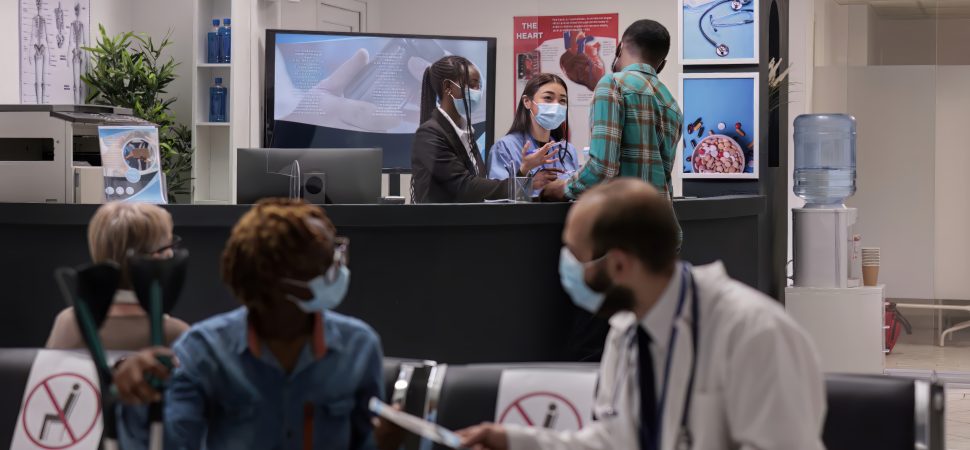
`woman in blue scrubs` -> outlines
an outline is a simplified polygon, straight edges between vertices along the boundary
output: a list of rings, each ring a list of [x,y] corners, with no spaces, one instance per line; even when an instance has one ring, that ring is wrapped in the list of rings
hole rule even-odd
[[[576,149],[568,142],[568,123],[567,118],[568,96],[566,84],[560,77],[552,74],[542,73],[531,79],[526,85],[518,105],[513,123],[507,135],[495,143],[489,152],[489,178],[499,180],[508,178],[510,164],[516,170],[522,162],[523,155],[531,154],[540,149],[547,151],[551,148],[557,148],[555,159],[530,171],[534,177],[533,188],[539,190],[546,184],[559,178],[567,178],[580,167]]]

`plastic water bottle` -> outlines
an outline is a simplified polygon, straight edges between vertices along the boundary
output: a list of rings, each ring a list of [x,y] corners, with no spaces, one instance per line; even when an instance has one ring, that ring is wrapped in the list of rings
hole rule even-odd
[[[223,26],[219,28],[220,42],[220,58],[222,63],[231,63],[231,20],[228,18],[223,18]]]
[[[209,31],[207,34],[207,63],[219,63],[220,61],[221,42],[218,33],[220,23],[219,19],[212,19],[213,31]]]
[[[854,117],[841,114],[810,114],[797,117],[794,123],[795,156],[794,193],[806,201],[806,207],[823,207],[842,208],[844,200],[855,193],[856,163],[856,122]]]
[[[220,77],[216,77],[214,81],[214,86],[210,87],[210,98],[209,121],[212,122],[227,122],[227,103],[228,91],[226,87],[222,86],[223,79]]]

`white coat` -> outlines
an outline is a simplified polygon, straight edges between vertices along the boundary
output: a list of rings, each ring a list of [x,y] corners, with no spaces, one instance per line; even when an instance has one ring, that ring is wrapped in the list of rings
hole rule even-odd
[[[824,379],[820,371],[818,357],[809,338],[786,314],[781,305],[763,294],[728,277],[720,262],[691,269],[697,287],[700,321],[697,366],[688,422],[694,449],[807,450],[824,449],[821,438],[825,409]],[[507,427],[510,450],[533,449],[554,450],[639,449],[639,389],[637,375],[637,346],[628,346],[633,326],[641,326],[632,313],[622,312],[612,317],[599,374],[599,390],[593,407],[599,419],[578,432],[557,432],[550,430],[512,426]],[[663,418],[661,450],[674,450],[678,435],[693,351],[691,332],[692,315],[690,305],[692,295],[689,284],[686,300],[681,316],[674,323],[678,330]],[[663,360],[655,354],[655,374],[658,400],[662,394]],[[679,298],[680,275],[679,270],[672,283],[676,288],[673,295],[666,293],[654,308]],[[672,318],[674,308],[667,306]]]

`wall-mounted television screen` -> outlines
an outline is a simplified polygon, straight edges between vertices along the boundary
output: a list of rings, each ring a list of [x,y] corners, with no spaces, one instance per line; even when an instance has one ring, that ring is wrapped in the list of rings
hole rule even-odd
[[[488,149],[493,141],[495,60],[496,42],[495,38],[452,37],[299,31],[267,30],[266,49],[266,112],[264,134],[264,148],[382,148],[384,170],[409,170],[414,133],[419,125],[422,80],[425,69],[440,58],[450,55],[464,56],[476,65],[482,75],[484,102],[471,113],[475,136],[481,149]]]

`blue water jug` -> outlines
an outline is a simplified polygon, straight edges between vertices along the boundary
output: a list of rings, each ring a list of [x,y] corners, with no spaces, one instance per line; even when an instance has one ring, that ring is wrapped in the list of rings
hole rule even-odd
[[[805,200],[807,207],[843,207],[844,200],[856,192],[856,121],[854,117],[842,114],[808,114],[797,117],[794,122],[795,159],[794,182],[794,193]]]
[[[218,34],[218,30],[220,22],[218,19],[213,19],[212,23],[214,28],[207,33],[207,57],[206,62],[211,64],[221,62],[220,60],[221,42]]]
[[[214,84],[210,89],[210,98],[209,121],[212,122],[227,122],[227,112],[228,92],[227,88],[222,85],[223,79],[220,77],[215,77]]]

